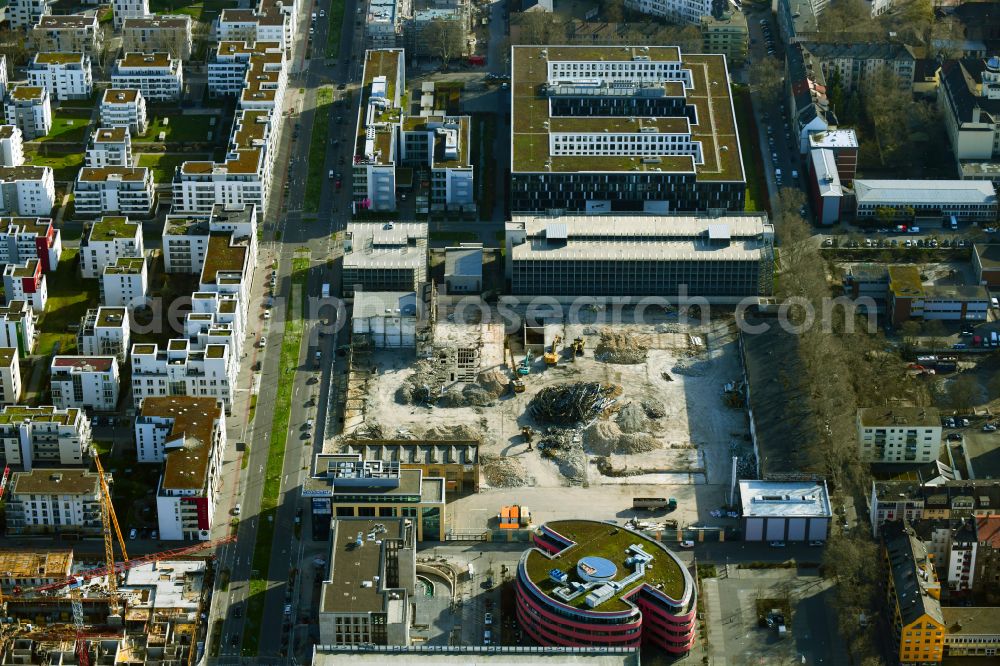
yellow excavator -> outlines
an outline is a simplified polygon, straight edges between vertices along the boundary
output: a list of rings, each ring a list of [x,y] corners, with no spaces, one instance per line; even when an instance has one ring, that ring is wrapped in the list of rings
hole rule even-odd
[[[550,351],[544,354],[544,361],[546,365],[554,366],[558,364],[558,346],[561,341],[561,337],[557,334],[553,339]]]

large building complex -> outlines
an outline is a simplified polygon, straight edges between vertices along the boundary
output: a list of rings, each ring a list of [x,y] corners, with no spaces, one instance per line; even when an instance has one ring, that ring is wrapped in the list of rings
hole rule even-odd
[[[356,289],[367,291],[414,291],[427,277],[428,228],[426,223],[348,223],[344,238],[344,250],[342,283],[345,296],[352,296]]]
[[[693,579],[679,558],[661,543],[633,530],[602,522],[586,520],[562,520],[544,524],[533,535],[535,545],[520,557],[515,580],[517,621],[528,637],[542,646],[612,646],[625,647],[654,646],[673,654],[684,654],[690,651],[696,638],[696,587]]]
[[[682,55],[677,47],[610,47],[514,46],[512,50],[512,109],[511,208],[515,213],[557,211],[588,213],[628,212],[743,211],[745,180],[725,57],[721,55]]]
[[[675,297],[681,295],[727,298],[770,295],[772,289],[774,230],[764,213],[716,216],[676,215],[515,216],[507,226],[506,274],[515,295],[578,296],[656,296]]]

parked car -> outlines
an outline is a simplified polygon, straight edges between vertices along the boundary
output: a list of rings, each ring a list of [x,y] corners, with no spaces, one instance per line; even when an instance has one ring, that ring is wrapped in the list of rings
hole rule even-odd
[[[131,528],[129,534],[129,538],[130,540],[134,540],[138,537],[138,533],[136,528]]]
[[[239,516],[241,512],[241,504],[237,503],[234,507],[232,512],[234,516]]]
[[[825,545],[825,542],[821,540],[813,540],[809,541],[809,546],[814,547],[821,547]]]
[[[488,626],[493,624],[493,617],[492,613],[488,612],[486,612],[484,618],[484,624]]]
[[[768,543],[770,547],[778,548],[782,548],[786,546],[785,542],[781,541],[772,541]]]
[[[266,336],[261,336],[259,343],[259,347],[264,348],[266,345]]]
[[[680,544],[679,544],[681,548],[689,549],[694,547],[695,543],[693,540],[685,540],[680,542]]]
[[[959,433],[949,433],[946,438],[949,441],[961,441],[963,436]]]

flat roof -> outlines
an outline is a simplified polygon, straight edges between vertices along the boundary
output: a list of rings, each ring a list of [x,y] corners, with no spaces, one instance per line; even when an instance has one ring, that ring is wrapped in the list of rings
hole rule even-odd
[[[107,166],[105,167],[85,167],[80,170],[78,177],[78,181],[89,182],[106,182],[113,179],[130,182],[145,182],[148,177],[148,169],[144,167]]]
[[[997,204],[997,194],[991,181],[958,180],[884,180],[856,179],[854,183],[856,197],[859,204],[891,204],[902,203],[925,204]]]
[[[0,365],[9,368],[19,357],[17,349],[12,347],[0,347]]]
[[[169,54],[165,52],[153,53],[148,53],[130,52],[116,62],[118,67],[136,68],[159,67],[171,67],[173,63],[180,62],[171,58]]]
[[[116,143],[120,143],[125,141],[128,134],[128,128],[125,126],[116,126],[114,127],[100,127],[94,131],[92,138],[95,143],[104,143],[109,142]]]
[[[402,119],[402,111],[396,104],[396,95],[402,92],[396,90],[400,69],[403,65],[403,48],[366,50],[365,56],[359,114],[356,131],[355,157],[362,157],[366,156],[367,122],[368,107],[376,77],[386,78],[383,97],[388,103],[385,110],[374,108],[372,122],[380,125],[373,133],[375,164],[388,164],[394,162],[393,147],[393,132],[384,130],[381,125],[397,123]]]
[[[839,175],[834,150],[827,148],[814,148],[810,153],[810,158],[819,188],[820,196],[826,196],[839,197],[843,196],[843,187]]]
[[[985,269],[995,270],[1000,268],[1000,243],[991,243],[987,244],[981,243],[974,244],[974,250],[982,267]]]
[[[836,129],[834,130],[826,130],[809,134],[810,147],[814,148],[858,148],[858,143],[857,136],[854,129]]]
[[[131,601],[129,608],[148,607],[161,611],[178,610],[189,612],[200,610],[202,603],[202,589],[208,562],[204,559],[192,560],[179,560],[161,559],[132,567],[126,572],[124,584],[119,586],[120,591],[127,593],[131,590],[149,590],[150,594],[141,602]]]
[[[37,217],[0,217],[0,233],[23,233],[46,236],[52,225],[52,218]]]
[[[742,516],[747,517],[832,517],[830,500],[825,481],[807,482],[777,482],[757,480],[740,480],[739,485],[742,507]]]
[[[89,242],[107,242],[122,238],[133,239],[140,233],[140,227],[139,223],[131,221],[125,216],[103,216],[90,227]]]
[[[103,272],[106,275],[128,275],[139,274],[144,270],[146,261],[144,257],[119,257],[113,265],[106,266]]]
[[[948,636],[983,636],[998,637],[1000,633],[1000,607],[986,607],[942,606],[941,611]]]
[[[483,268],[483,248],[480,243],[476,246],[458,247],[447,247],[445,253],[445,275],[476,277],[481,277]]]
[[[416,296],[415,292],[383,292],[357,291],[354,297],[352,318],[359,319],[377,316],[401,316],[417,317]]]
[[[26,101],[33,101],[42,99],[45,93],[45,88],[36,86],[16,85],[10,93],[11,98],[15,100]]]
[[[862,427],[908,426],[913,427],[941,427],[941,416],[939,410],[933,407],[895,407],[883,407],[863,408],[858,410],[858,414]]]
[[[114,356],[54,356],[50,365],[51,368],[73,368],[78,369],[84,372],[107,372],[117,365],[117,358]]]
[[[474,465],[479,463],[479,443],[471,440],[451,441],[416,440],[349,440],[344,443],[343,453],[360,454],[363,460],[377,460],[397,462],[401,465],[411,464],[424,465],[445,465],[449,464],[466,465]]]
[[[514,46],[512,53],[512,172],[694,172],[701,181],[743,182],[744,176],[725,56],[717,54],[682,54],[676,46]],[[688,117],[635,118],[627,116],[562,117],[551,115],[550,100],[542,87],[550,83],[548,65],[552,62],[640,62],[679,62],[681,69],[690,73],[691,87],[686,89],[675,80],[644,80],[640,83],[662,86],[669,95],[683,95],[687,105],[694,108],[696,123],[690,125],[690,137],[702,146],[702,163],[696,164],[692,155],[551,155],[551,132],[633,133],[656,132],[664,133],[687,132]],[[607,82],[612,89],[626,79]]]
[[[89,27],[95,27],[98,23],[96,15],[80,14],[71,14],[67,15],[44,15],[39,18],[39,23],[36,27],[46,29],[71,29]]]
[[[420,269],[427,263],[428,225],[424,223],[394,223],[349,223],[346,229],[345,240],[349,235],[352,245],[352,250],[343,256],[343,269],[353,268]]]
[[[187,15],[158,15],[160,14],[141,18],[128,18],[124,19],[122,29],[127,30],[131,28],[138,29],[189,29],[191,25],[191,17]]]
[[[925,301],[938,300],[982,301],[988,303],[990,299],[989,291],[985,286],[979,285],[925,285],[923,288]]]
[[[38,52],[33,59],[34,64],[48,65],[83,64],[85,56],[81,53],[67,52]]]
[[[422,665],[432,661],[443,666],[525,666],[529,664],[540,666],[573,666],[579,664],[590,666],[640,666],[640,652],[634,649],[601,647],[595,648],[517,646],[426,646],[422,645],[406,646],[345,646],[315,645],[312,663],[316,666],[340,666],[346,659],[361,666],[382,666],[391,660],[393,666]]]
[[[543,534],[547,531],[553,532],[572,543],[552,557],[535,546],[522,555],[519,566],[539,591],[554,602],[586,612],[603,613],[624,611],[636,605],[626,598],[642,585],[658,589],[675,601],[683,602],[686,595],[693,593],[693,581],[679,560],[665,545],[639,532],[609,523],[589,520],[560,520],[546,523],[541,527]],[[629,548],[638,544],[646,554],[652,557],[643,574],[630,582],[594,608],[590,608],[586,602],[588,594],[580,594],[571,600],[561,599],[554,591],[574,581],[585,582],[579,576],[578,567],[581,560],[592,558],[609,562],[617,568],[608,581],[620,581],[633,574],[636,570],[625,562],[630,555]],[[550,575],[555,568],[569,576],[567,583],[555,582]]]
[[[920,278],[919,270],[916,266],[910,265],[893,265],[888,267],[889,279],[889,288],[896,297],[918,298],[922,296],[924,292],[924,288]]]
[[[0,577],[16,579],[31,578],[62,578],[68,576],[71,570],[73,559],[73,550],[48,550],[44,552],[20,550],[2,550],[0,554]]]
[[[127,311],[125,307],[107,306],[102,306],[98,308],[97,317],[97,326],[104,327],[112,327],[121,328],[127,320]]]
[[[365,613],[382,611],[388,600],[384,589],[387,563],[383,560],[394,555],[386,546],[384,539],[402,539],[407,529],[403,524],[404,518],[354,519],[333,519],[332,545],[329,569],[331,578],[324,582],[321,594],[320,613]],[[360,547],[356,544],[360,532],[362,536]],[[374,534],[374,538],[369,539],[369,534]]]
[[[68,468],[52,469],[36,468],[29,472],[16,472],[12,474],[10,493],[15,494],[52,494],[97,496],[99,482],[97,473],[81,469]]]
[[[209,239],[205,255],[205,259],[201,279],[204,284],[215,284],[219,272],[234,272],[242,274],[246,264],[248,248],[246,244],[235,242],[234,233],[213,232],[209,234]]]
[[[19,424],[25,421],[55,423],[66,426],[71,426],[75,424],[81,413],[78,408],[70,408],[62,410],[50,405],[34,407],[22,405],[6,405],[0,413],[0,424]],[[12,301],[7,307],[13,306],[18,301]]]
[[[166,449],[162,485],[167,488],[201,490],[205,484],[215,429],[224,418],[221,405],[216,398],[185,396],[145,397],[141,404],[139,417],[171,419],[172,423],[167,439],[171,441],[183,439],[183,446]]]
[[[114,88],[106,89],[102,98],[102,103],[118,104],[135,103],[140,93],[137,89]]]

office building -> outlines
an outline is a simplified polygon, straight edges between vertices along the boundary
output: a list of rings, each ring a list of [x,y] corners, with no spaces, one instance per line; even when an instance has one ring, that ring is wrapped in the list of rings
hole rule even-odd
[[[573,47],[513,46],[512,51],[512,116],[511,209],[516,213],[557,211],[577,213],[709,211],[744,210],[745,181],[725,58],[721,55],[682,55],[678,47]]]
[[[373,518],[407,518],[412,519],[416,541],[439,541],[445,538],[445,479],[438,477],[426,477],[422,469],[402,469],[398,461],[363,460],[360,454],[317,454],[312,476],[304,482],[302,492],[311,502],[314,538],[325,538],[332,518],[354,517]]]
[[[828,150],[832,156],[837,176],[843,184],[849,186],[853,185],[857,169],[859,145],[855,129],[833,129],[809,133],[807,138],[809,151],[820,150]]]
[[[0,347],[0,405],[18,404],[20,398],[22,385],[20,373],[18,349],[12,347]]]
[[[113,356],[58,356],[53,356],[50,366],[50,382],[53,405],[60,410],[72,407],[102,412],[113,412],[117,408],[119,393],[119,371],[117,359]]]
[[[696,639],[696,585],[685,565],[664,544],[629,528],[610,528],[608,523],[588,520],[562,520],[545,523],[532,535],[534,546],[522,555],[517,566],[515,585],[517,622],[532,641],[543,646],[648,647],[679,655],[689,653]]]
[[[123,51],[128,52],[155,53],[162,52],[168,53],[171,57],[184,61],[190,59],[192,50],[192,21],[190,16],[182,14],[180,15],[147,15],[124,19],[122,29]]]
[[[84,278],[99,278],[107,266],[114,265],[121,258],[142,258],[144,251],[141,224],[130,221],[126,217],[112,216],[104,216],[85,229],[80,244],[80,253],[81,272]]]
[[[344,295],[348,297],[353,296],[356,289],[367,291],[404,291],[415,290],[427,277],[428,228],[426,223],[348,223],[344,237],[344,250],[342,282]]]
[[[47,12],[26,26],[30,29],[29,41],[38,52],[83,53],[93,58],[98,55],[100,32],[100,25],[96,11],[86,14],[52,15]],[[28,2],[47,2],[47,0],[26,0]],[[14,0],[19,3],[25,0]]]
[[[945,219],[953,215],[958,221],[994,221],[997,216],[997,195],[992,183],[983,181],[943,180],[881,180],[859,179],[854,182],[856,201],[856,217],[861,220],[875,218],[895,218],[908,221],[915,216]]]
[[[83,411],[75,408],[59,409],[52,406],[31,407],[18,405],[7,405],[0,412],[0,442],[2,442],[4,458],[8,464],[30,471],[35,467],[50,465],[81,466],[89,453],[91,444],[90,422]]]
[[[82,320],[77,337],[77,346],[80,353],[86,356],[114,356],[120,364],[126,363],[130,340],[129,316],[126,308],[103,306],[95,309],[89,309]]]
[[[29,259],[20,264],[6,264],[3,269],[3,280],[5,296],[9,303],[16,301],[23,301],[28,303],[34,311],[39,313],[44,312],[48,297],[46,277],[42,270],[41,262],[37,259]]]
[[[105,167],[131,167],[133,163],[133,158],[130,132],[128,126],[114,126],[112,127],[102,127],[95,130],[91,136],[85,154],[85,166],[98,168]]]
[[[11,473],[7,494],[6,523],[8,535],[62,534],[68,536],[97,536],[103,533],[100,483],[98,474],[84,469],[41,469]],[[111,479],[108,474],[107,480],[110,485]]]
[[[421,469],[426,477],[440,477],[445,479],[445,491],[461,494],[479,492],[480,474],[479,445],[476,441],[448,440],[359,440],[347,440],[342,451],[348,454],[359,454],[365,460],[397,461],[402,469]]]
[[[483,277],[483,243],[462,243],[458,246],[445,248],[445,261],[444,284],[446,292],[450,295],[463,294],[481,294],[484,288]]]
[[[0,166],[7,167],[14,167],[24,165],[23,139],[23,135],[20,129],[15,125],[0,125]]]
[[[35,258],[39,259],[45,272],[54,271],[57,267],[62,251],[61,233],[50,218],[4,217],[0,217],[0,264],[14,263],[21,264],[30,259]]]
[[[976,273],[977,283],[995,289],[1000,287],[1000,243],[992,243],[982,244],[978,243],[973,246],[972,261],[973,269]]]
[[[93,91],[93,83],[90,57],[81,53],[43,52],[36,53],[27,70],[28,84],[35,87],[45,87],[51,100],[61,101],[66,100],[88,100]]]
[[[116,30],[121,29],[127,20],[132,19],[143,19],[151,16],[148,0],[113,0],[112,5],[114,26]]]
[[[320,643],[338,646],[365,646],[380,645],[405,646],[410,644],[411,598],[416,592],[415,530],[412,520],[403,518],[359,518],[344,517],[333,519],[328,581],[322,582],[318,614]]]
[[[111,74],[111,88],[138,89],[146,100],[164,102],[177,101],[181,98],[184,88],[182,61],[164,52],[158,53],[126,53],[124,57],[117,60]]]
[[[142,257],[123,257],[118,259],[113,263],[105,266],[101,274],[100,291],[102,304],[111,307],[124,307],[130,310],[147,305],[148,273],[146,259]]]
[[[355,291],[351,316],[352,336],[366,336],[375,348],[411,348],[416,346],[416,328],[418,317],[417,298],[415,292],[381,292]]]
[[[103,94],[100,109],[100,115],[101,125],[105,127],[120,126],[128,127],[132,134],[141,136],[145,134],[148,124],[145,99],[141,91],[137,89],[125,89],[107,88]]]
[[[155,194],[153,181],[149,169],[145,167],[127,167],[109,166],[107,167],[85,167],[80,171],[74,186],[74,201],[76,214],[82,217],[94,217],[107,214],[117,214],[142,218],[152,215]]]
[[[858,409],[857,426],[861,461],[873,463],[906,463],[921,464],[935,461],[939,458],[942,439],[941,415],[936,408],[928,407],[879,407]]]
[[[658,296],[673,297],[681,295],[727,298],[770,295],[772,289],[774,230],[763,212],[710,217],[694,215],[573,215],[562,217],[515,215],[507,227],[506,273],[513,294],[559,296]]]
[[[0,306],[0,347],[16,348],[20,357],[25,358],[34,351],[36,340],[36,328],[37,318],[29,303],[23,300],[8,300],[8,305]]]
[[[156,498],[160,538],[164,540],[209,540],[221,483],[221,470],[226,441],[225,413],[221,404],[212,397],[148,397],[141,404],[134,424],[139,462],[163,462],[163,467]]]
[[[5,102],[5,116],[7,124],[14,125],[20,129],[24,140],[30,140],[46,136],[51,129],[52,119],[50,99],[47,89],[41,86],[29,86],[21,84],[16,86],[8,95]]]
[[[922,283],[918,267],[911,265],[893,265],[888,268],[889,278],[889,287],[888,310],[891,323],[897,327],[909,319],[925,319],[986,321],[990,305],[990,296],[986,288],[980,285],[926,285]]]
[[[828,538],[833,514],[829,495],[825,481],[819,480],[813,482],[741,480],[739,484],[739,497],[741,504],[741,520],[745,541],[779,541],[783,542],[824,541]]]

